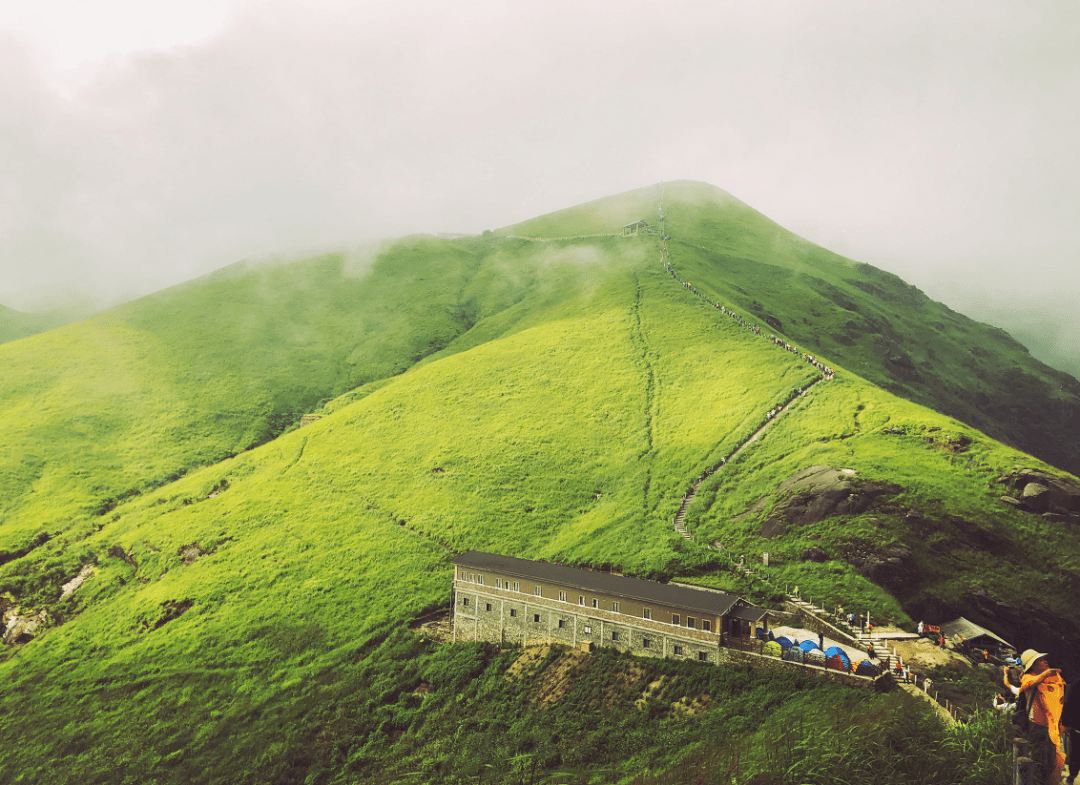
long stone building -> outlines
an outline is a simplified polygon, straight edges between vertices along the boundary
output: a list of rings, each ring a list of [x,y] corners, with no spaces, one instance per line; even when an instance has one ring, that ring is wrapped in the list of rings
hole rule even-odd
[[[768,612],[734,595],[711,590],[665,584],[589,570],[469,550],[455,560],[453,640],[484,640],[504,644],[561,643],[576,647],[611,646],[637,654],[717,663],[725,659],[722,648],[753,636],[759,626],[767,630]]]

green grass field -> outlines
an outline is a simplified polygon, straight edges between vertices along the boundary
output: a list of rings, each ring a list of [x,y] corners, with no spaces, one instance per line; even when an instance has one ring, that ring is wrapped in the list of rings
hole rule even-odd
[[[26,610],[45,609],[51,621],[31,642],[3,651],[0,765],[11,782],[350,782],[392,774],[448,781],[478,775],[487,759],[447,748],[455,691],[479,714],[491,695],[505,701],[492,722],[544,725],[518,695],[499,692],[506,659],[476,650],[418,648],[402,629],[411,618],[448,602],[453,554],[472,548],[576,564],[609,565],[645,577],[687,576],[706,583],[731,581],[712,551],[683,540],[670,526],[689,483],[754,432],[767,412],[817,376],[807,363],[750,333],[687,291],[662,270],[657,236],[535,243],[490,233],[456,242],[415,236],[378,249],[287,264],[237,266],[68,327],[0,346],[5,375],[0,420],[10,449],[0,454],[0,596]],[[892,302],[849,282],[887,280],[792,237],[749,209],[696,183],[664,188],[673,265],[702,292],[758,319],[779,318],[783,333],[839,369],[777,420],[758,443],[703,485],[686,523],[696,535],[738,551],[775,553],[776,574],[825,599],[856,604],[903,623],[913,611],[979,589],[1011,604],[1038,601],[1069,626],[1080,622],[1070,591],[1080,572],[1076,529],[1002,508],[993,480],[1013,467],[1045,465],[949,417],[892,394],[799,335],[796,312],[830,325],[838,308],[814,292],[833,285],[864,313]],[[794,472],[819,463],[854,468],[860,478],[902,485],[898,513],[827,520],[764,542],[757,531],[769,509],[735,520]],[[520,224],[504,234],[564,237],[638,218],[660,195],[652,188]],[[859,575],[844,555],[894,544],[909,546],[920,569],[917,583],[891,592]],[[698,732],[675,724],[667,738],[684,752],[642,749],[640,763],[656,774],[687,760],[732,720],[719,702]],[[600,778],[612,759],[611,728],[605,726],[584,760],[542,759],[545,773],[572,765]],[[549,735],[507,734],[504,755],[531,755],[540,742],[559,751],[557,722]],[[500,726],[465,725],[454,743],[478,751]],[[766,698],[777,721],[802,705],[793,688]],[[935,533],[928,538],[903,528],[905,508],[921,510]],[[970,546],[973,531],[1004,539],[1010,547],[998,556]],[[95,574],[63,600],[60,587],[90,563]],[[446,689],[416,698],[416,688],[441,668]],[[830,553],[824,565],[801,561],[799,553],[811,543]],[[958,433],[973,441],[962,453],[943,448]],[[843,705],[843,693],[821,689],[826,705]],[[647,735],[640,715],[630,713],[626,728]],[[306,411],[324,414],[314,425],[295,427]],[[481,673],[490,690],[460,687]],[[902,424],[911,437],[881,433]],[[736,734],[750,749],[753,727]],[[758,675],[739,674],[758,691]]]

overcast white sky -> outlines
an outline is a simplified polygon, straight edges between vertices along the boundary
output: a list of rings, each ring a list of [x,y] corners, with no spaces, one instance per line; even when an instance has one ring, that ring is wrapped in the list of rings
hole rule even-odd
[[[486,1],[212,0],[0,0],[0,304],[27,310],[70,296],[132,297],[239,260],[343,245],[416,231],[478,231],[661,180],[692,178],[716,184],[809,240],[898,274],[956,309],[1072,355],[1080,372],[1080,238],[1080,2],[762,0],[690,2]]]

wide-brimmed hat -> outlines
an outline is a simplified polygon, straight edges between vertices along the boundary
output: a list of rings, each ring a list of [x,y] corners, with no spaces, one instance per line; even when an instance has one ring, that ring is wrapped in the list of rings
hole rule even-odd
[[[1040,653],[1031,648],[1022,653],[1020,658],[1023,668],[1023,672],[1028,672],[1035,662],[1048,655],[1045,653]]]

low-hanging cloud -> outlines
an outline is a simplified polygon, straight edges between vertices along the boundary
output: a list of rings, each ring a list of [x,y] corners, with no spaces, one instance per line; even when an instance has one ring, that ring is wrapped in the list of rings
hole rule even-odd
[[[63,292],[131,297],[243,259],[355,246],[366,239],[423,231],[476,232],[663,179],[694,178],[718,185],[787,227],[838,252],[891,270],[961,310],[984,301],[968,283],[973,277],[1029,300],[1074,301],[1080,282],[1074,271],[1078,244],[1071,225],[1080,203],[1080,58],[1073,43],[1080,28],[1080,11],[1074,3],[813,3],[672,2],[662,11],[642,3],[369,2],[337,9],[288,2],[247,11],[210,43],[132,57],[105,66],[77,90],[61,93],[39,75],[19,41],[0,36],[0,303],[26,308]]]

